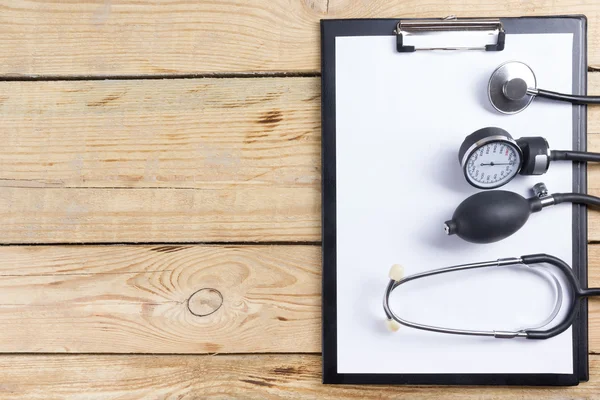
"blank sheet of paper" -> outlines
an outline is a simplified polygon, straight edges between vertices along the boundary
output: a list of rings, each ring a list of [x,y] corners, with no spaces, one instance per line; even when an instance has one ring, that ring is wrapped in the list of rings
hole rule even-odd
[[[500,52],[469,51],[397,53],[395,36],[337,37],[336,42],[336,207],[337,229],[337,335],[338,373],[573,373],[573,346],[571,329],[550,340],[498,339],[439,334],[403,327],[394,334],[385,329],[382,299],[388,280],[387,273],[393,263],[403,264],[407,275],[451,265],[546,252],[572,264],[572,208],[568,205],[551,207],[531,216],[524,228],[506,240],[488,245],[470,244],[455,236],[445,236],[442,226],[462,201],[478,191],[464,180],[457,154],[464,137],[480,128],[493,125],[505,129],[515,138],[526,136],[544,136],[553,149],[572,149],[572,107],[568,104],[537,99],[523,112],[510,116],[500,114],[491,107],[487,98],[487,82],[494,69],[503,62],[516,60],[528,63],[536,74],[539,88],[568,93],[572,91],[572,34],[508,35],[506,49]],[[401,317],[418,322],[457,328],[508,330],[535,324],[546,317],[553,305],[552,291],[546,281],[516,268],[460,272],[409,283],[392,296],[392,308]],[[546,175],[531,177],[518,176],[503,188],[530,198],[532,185],[543,180],[551,192],[572,192],[572,164],[554,162]]]

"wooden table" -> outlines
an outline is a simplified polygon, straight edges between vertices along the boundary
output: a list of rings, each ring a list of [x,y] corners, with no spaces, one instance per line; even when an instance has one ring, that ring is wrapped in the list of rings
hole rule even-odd
[[[469,399],[511,397],[600,398],[600,303],[590,304],[590,382],[571,388],[341,387],[321,385],[320,304],[320,137],[319,20],[323,18],[384,17],[507,16],[582,13],[589,17],[589,93],[600,93],[600,2],[579,0],[297,0],[33,1],[1,0],[0,5],[0,112],[2,116],[0,158],[0,332],[0,393],[1,399],[98,398],[195,399],[211,395],[226,398],[411,398],[415,397]],[[590,285],[600,285],[600,213],[589,214]],[[589,148],[600,152],[600,108],[589,109]],[[589,191],[600,196],[600,168],[589,168]]]

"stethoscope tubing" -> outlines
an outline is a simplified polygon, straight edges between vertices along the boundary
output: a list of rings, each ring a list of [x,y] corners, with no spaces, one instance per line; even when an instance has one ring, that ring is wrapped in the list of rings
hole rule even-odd
[[[576,105],[596,104],[600,104],[600,96],[574,95],[555,92],[542,89],[535,89],[532,94],[536,96],[542,97],[548,99],[569,102]]]
[[[600,288],[582,288],[569,265],[557,257],[546,254],[533,254],[515,258],[507,258],[477,263],[464,264],[428,271],[403,278],[399,280],[390,279],[386,289],[383,301],[383,307],[388,321],[394,321],[402,325],[418,329],[440,333],[475,336],[484,336],[498,338],[511,338],[520,337],[530,339],[547,339],[559,335],[570,327],[576,317],[580,300],[587,297],[600,296]],[[559,323],[547,329],[539,329],[552,321],[558,313],[562,304],[562,291],[557,279],[553,275],[553,283],[560,296],[551,315],[542,326],[514,331],[493,330],[489,331],[478,330],[456,329],[421,324],[405,320],[396,315],[389,306],[389,298],[394,289],[405,283],[414,280],[440,274],[471,269],[522,264],[532,266],[545,263],[554,266],[565,276],[568,287],[571,291],[571,298],[564,317]]]

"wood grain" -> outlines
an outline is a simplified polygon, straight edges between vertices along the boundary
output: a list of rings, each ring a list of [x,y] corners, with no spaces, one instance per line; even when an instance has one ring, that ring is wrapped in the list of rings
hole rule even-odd
[[[226,353],[279,352],[298,353],[319,352],[321,348],[321,250],[319,246],[12,246],[0,247],[0,336],[0,352],[139,353]],[[600,353],[600,301],[590,301],[589,326],[591,352]],[[589,286],[600,286],[600,245],[591,245],[589,255]]]
[[[600,3],[593,1],[569,0],[538,0],[532,1],[510,0],[433,0],[426,2],[419,0],[390,1],[386,0],[359,1],[345,0],[262,0],[142,1],[130,0],[114,2],[108,0],[92,2],[60,1],[27,1],[5,0],[0,3],[0,34],[3,50],[0,59],[0,74],[6,76],[93,76],[173,74],[200,74],[224,72],[273,72],[286,71],[315,72],[319,70],[319,20],[323,18],[356,18],[443,17],[453,14],[463,17],[484,17],[542,15],[585,14],[589,19],[588,42],[590,66],[600,66]]]
[[[268,242],[317,241],[320,237],[320,194],[317,188],[259,188],[255,189],[235,188],[223,191],[188,188],[184,189],[77,189],[4,187],[0,192],[0,216],[3,226],[0,238],[1,243],[61,243],[94,242],[114,243],[159,242]]]
[[[320,249],[315,246],[160,246],[66,246],[0,247],[0,352],[217,353],[286,352],[320,352],[320,314],[321,298]]]
[[[538,398],[561,400],[566,399],[596,399],[600,390],[600,355],[590,355],[590,381],[574,387],[450,387],[321,385],[321,357],[317,355],[173,356],[103,356],[99,355],[81,356],[49,356],[0,356],[0,399],[14,400],[17,396],[31,400],[70,399],[79,400],[116,398],[120,399],[187,400],[202,398],[238,399],[364,399],[368,398],[387,399],[432,399],[477,400],[513,398],[517,399]]]
[[[2,118],[0,157],[0,185],[16,187],[121,188],[189,188],[230,190],[236,188],[317,188],[320,183],[320,83],[318,78],[259,78],[255,79],[195,79],[20,82],[0,82],[0,114]]]
[[[320,238],[320,186],[319,83],[317,79],[275,79],[217,79],[146,81],[48,82],[1,82],[4,94],[0,106],[4,124],[0,136],[4,145],[0,151],[0,217],[3,222],[2,243],[115,242],[314,241]]]
[[[5,145],[0,148],[0,215],[4,224],[0,243],[11,243],[275,241],[320,241],[320,87],[318,78],[256,78],[252,79],[207,79],[41,82],[0,82],[3,95],[0,107],[4,123],[0,138]],[[600,152],[600,108],[589,107],[589,150]],[[590,166],[589,188],[592,194],[600,194],[599,166]],[[590,213],[589,239],[600,240],[600,215]],[[590,91],[600,92],[600,73],[590,73]]]

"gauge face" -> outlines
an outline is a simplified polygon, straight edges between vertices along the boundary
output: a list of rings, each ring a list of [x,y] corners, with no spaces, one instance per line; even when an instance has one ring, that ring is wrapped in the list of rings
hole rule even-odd
[[[477,148],[469,155],[465,168],[465,175],[468,181],[474,186],[487,189],[501,186],[509,182],[519,171],[521,160],[520,153],[515,145],[507,141],[498,140],[489,142]]]

